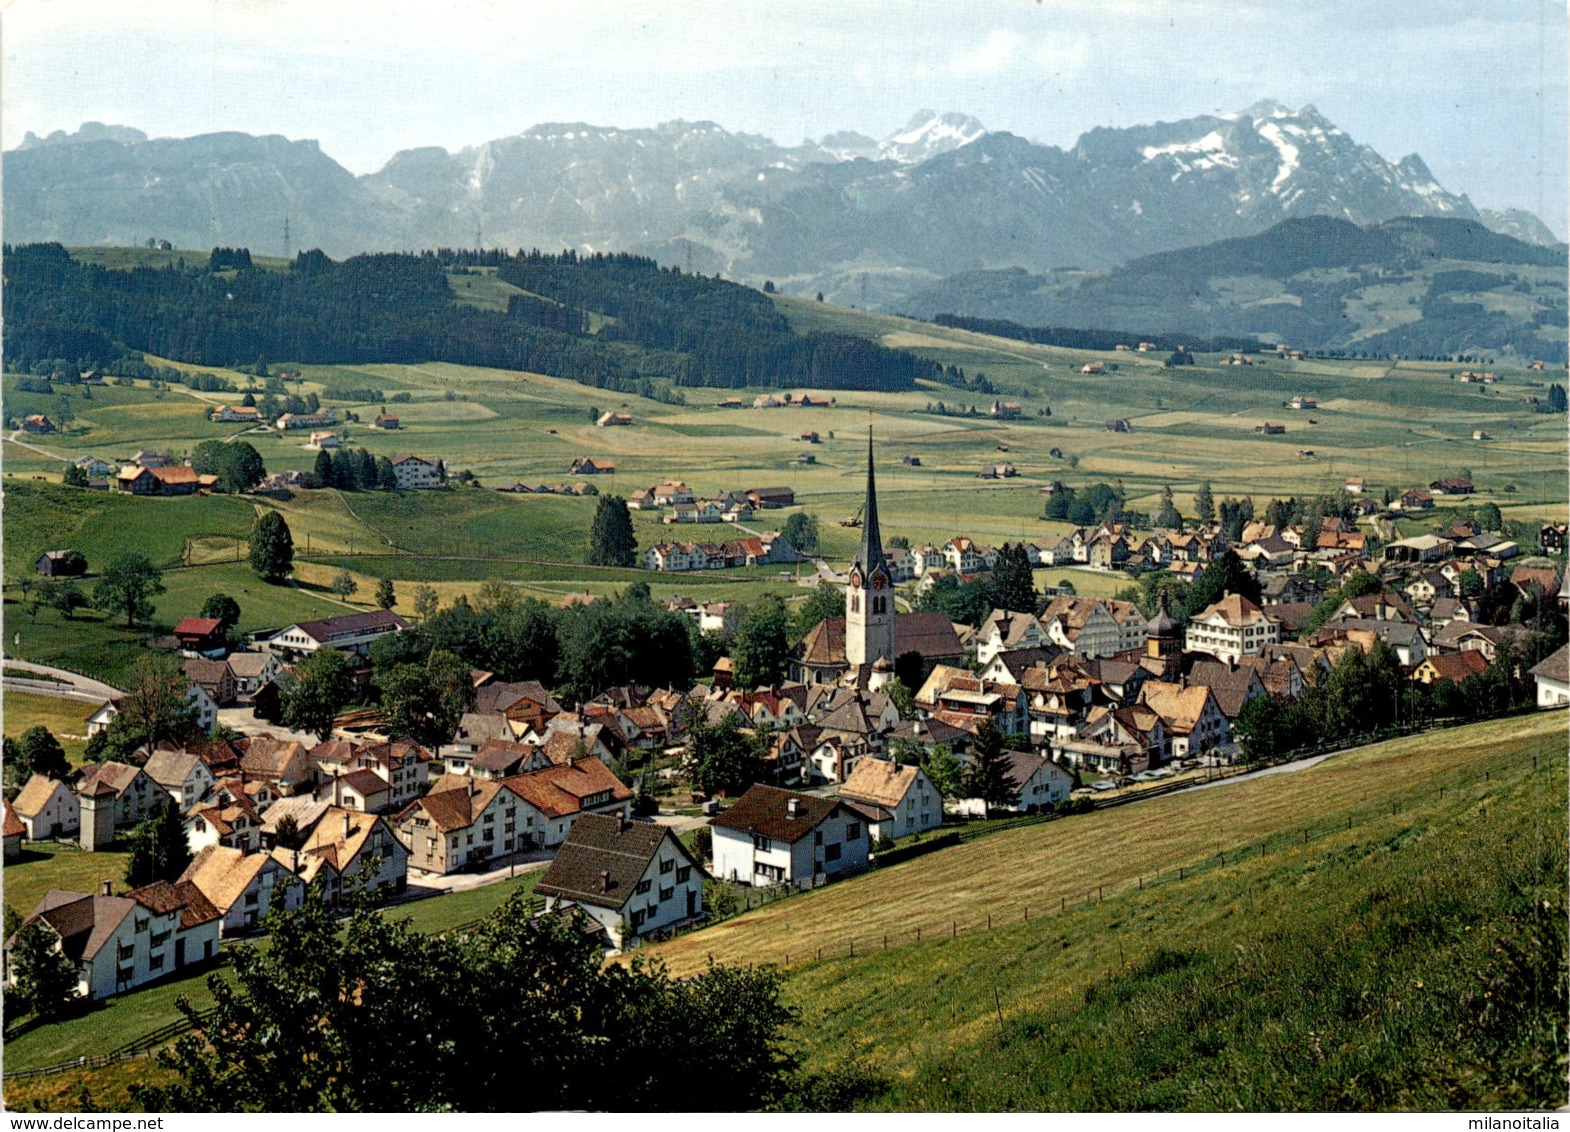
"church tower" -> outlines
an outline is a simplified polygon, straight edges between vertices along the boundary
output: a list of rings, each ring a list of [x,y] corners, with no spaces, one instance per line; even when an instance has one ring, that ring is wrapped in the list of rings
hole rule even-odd
[[[892,573],[884,554],[878,517],[873,464],[872,433],[869,425],[866,498],[864,506],[862,539],[856,558],[851,567],[846,593],[845,656],[851,666],[870,665],[882,657],[891,663],[896,660],[895,617]]]

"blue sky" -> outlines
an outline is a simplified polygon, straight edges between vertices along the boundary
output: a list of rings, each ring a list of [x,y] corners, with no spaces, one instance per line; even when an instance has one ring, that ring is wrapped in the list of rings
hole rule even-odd
[[[595,0],[395,0],[300,3],[294,0],[11,0],[3,12],[3,144],[92,120],[135,126],[159,137],[237,130],[319,140],[324,151],[358,174],[375,170],[399,149],[431,144],[456,149],[554,120],[635,128],[674,118],[701,119],[790,142],[844,128],[879,137],[898,128],[919,108],[960,111],[1033,140],[1066,146],[1085,130],[1238,110],[1268,96],[1295,108],[1308,103],[1391,160],[1417,151],[1444,185],[1483,206],[1531,208],[1564,237],[1567,206],[1566,11],[1563,0],[1319,0],[946,0],[663,0],[660,4]]]

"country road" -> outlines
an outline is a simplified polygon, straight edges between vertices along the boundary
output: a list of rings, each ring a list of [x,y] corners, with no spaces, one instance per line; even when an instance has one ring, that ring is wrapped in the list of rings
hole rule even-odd
[[[6,675],[3,685],[13,690],[96,703],[123,695],[120,690],[108,684],[62,669],[8,657],[4,661],[5,668],[38,673],[44,678],[35,680]]]

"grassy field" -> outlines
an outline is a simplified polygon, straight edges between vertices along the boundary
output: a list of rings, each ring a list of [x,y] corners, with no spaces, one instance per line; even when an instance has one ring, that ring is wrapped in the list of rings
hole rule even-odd
[[[6,737],[14,738],[33,727],[43,725],[60,741],[71,764],[79,766],[86,743],[85,718],[95,706],[81,701],[42,695],[4,691],[0,711]]]
[[[27,842],[22,860],[5,865],[3,876],[3,896],[5,904],[26,916],[51,889],[89,894],[98,893],[101,881],[111,881],[117,894],[127,890],[123,880],[130,849],[121,841],[108,849],[88,852],[74,846],[49,842]]]
[[[1149,878],[1247,847],[1254,850],[1266,836],[1294,833],[1313,823],[1351,818],[1355,823],[1436,789],[1448,779],[1535,751],[1545,758],[1563,755],[1563,717],[1553,714],[1497,721],[1419,735],[1342,753],[1310,767],[997,834],[809,894],[785,900],[652,948],[679,974],[701,969],[710,955],[721,961],[802,961],[818,951],[842,955],[853,938],[863,948],[877,945],[886,933],[893,944],[913,941],[918,927],[926,940],[994,917],[1017,920],[1032,906],[1040,912],[1099,891],[1122,892]]]
[[[1047,918],[809,966],[789,975],[784,996],[800,1013],[805,1068],[841,1084],[840,1107],[926,1111],[1300,1111],[1536,1109],[1565,1103],[1565,782],[1561,742],[1557,759],[1427,798],[1392,816],[1388,809],[1363,824],[1171,883],[1108,897]]]

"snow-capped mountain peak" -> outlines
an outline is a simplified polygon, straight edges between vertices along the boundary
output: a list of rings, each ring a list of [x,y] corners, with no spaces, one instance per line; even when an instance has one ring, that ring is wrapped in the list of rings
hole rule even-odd
[[[883,139],[878,148],[883,157],[908,164],[917,163],[968,144],[985,135],[988,131],[978,120],[965,114],[949,113],[939,114],[931,110],[923,109],[916,114],[902,130]]]

